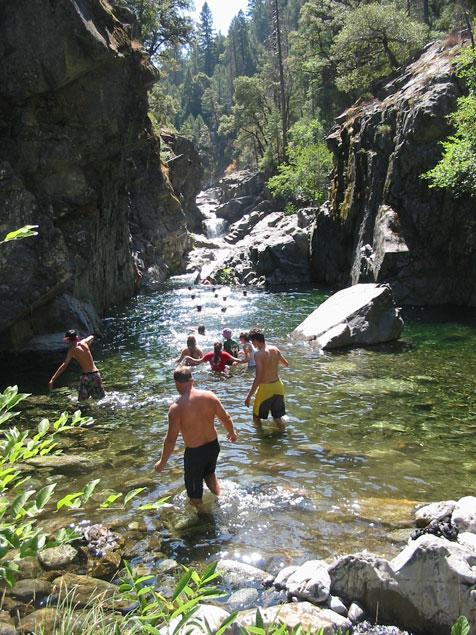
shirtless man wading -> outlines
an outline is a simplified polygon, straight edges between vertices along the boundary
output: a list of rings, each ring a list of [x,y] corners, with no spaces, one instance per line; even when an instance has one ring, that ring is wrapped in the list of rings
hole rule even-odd
[[[226,412],[217,396],[213,392],[194,389],[191,368],[183,366],[175,369],[174,376],[176,388],[180,396],[176,402],[170,407],[168,415],[169,423],[167,434],[164,440],[161,458],[155,465],[155,470],[160,473],[164,468],[174,449],[178,434],[181,433],[185,444],[184,461],[184,477],[187,494],[191,503],[198,511],[202,511],[203,480],[212,493],[218,496],[220,492],[220,486],[215,471],[220,448],[214,423],[216,417],[220,420],[228,434],[228,438],[233,444],[237,438],[230,415]]]
[[[94,362],[89,346],[94,338],[92,335],[81,340],[74,329],[65,332],[64,340],[70,347],[64,362],[59,367],[50,380],[47,387],[52,390],[55,381],[66,369],[73,358],[77,361],[81,368],[82,372],[80,379],[80,384],[78,394],[78,400],[82,401],[91,397],[94,399],[102,399],[105,395],[104,389],[101,376]]]
[[[257,391],[253,406],[253,419],[256,425],[261,425],[261,419],[267,419],[270,411],[279,431],[283,431],[285,426],[282,418],[285,413],[284,387],[278,375],[279,365],[288,367],[288,363],[277,347],[266,344],[264,334],[259,329],[252,329],[249,333],[249,339],[254,348],[258,349],[254,356],[256,364],[256,376],[245,400],[245,405],[249,406],[253,394]]]

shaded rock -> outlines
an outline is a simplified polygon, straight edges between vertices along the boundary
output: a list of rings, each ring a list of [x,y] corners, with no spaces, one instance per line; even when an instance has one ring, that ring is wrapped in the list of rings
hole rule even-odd
[[[415,519],[417,527],[424,527],[434,520],[438,521],[447,516],[452,514],[457,501],[449,500],[447,501],[442,501],[423,506],[415,512]]]
[[[216,632],[229,615],[227,611],[217,606],[202,604],[193,614],[189,620],[178,630],[176,630],[182,619],[182,615],[170,622],[170,624],[160,630],[160,635],[173,635],[203,633],[212,633]]]
[[[78,554],[78,551],[69,544],[59,545],[60,546],[45,549],[38,553],[38,558],[42,565],[47,569],[59,569],[68,565],[74,561]]]
[[[121,565],[121,554],[118,552],[109,550],[104,552],[102,556],[98,557],[90,556],[87,561],[87,574],[95,578],[108,579],[112,578],[119,569]]]
[[[35,602],[40,600],[50,594],[53,588],[52,584],[48,581],[37,578],[33,579],[26,579],[20,580],[15,584],[13,588],[7,591],[8,594],[17,599],[24,602],[28,602],[32,600]]]
[[[0,621],[0,635],[16,635],[17,631],[15,627],[12,623],[8,622]]]
[[[258,602],[259,592],[254,588],[244,588],[239,590],[234,593],[227,599],[226,604],[228,610],[232,612],[237,611],[249,609],[256,606]]]
[[[388,285],[360,284],[340,291],[330,297],[312,313],[289,335],[293,338],[316,342],[321,348],[330,349],[352,345],[366,345],[389,341],[400,337],[403,327],[403,321],[394,304],[391,290]]]
[[[43,569],[36,557],[26,557],[15,560],[16,565],[18,566],[18,570],[15,574],[15,579],[18,580],[28,578],[32,579],[38,577],[44,573]]]
[[[307,600],[314,603],[319,603],[325,601],[329,597],[331,581],[327,570],[328,566],[324,561],[318,560],[311,560],[298,567],[285,581],[285,587],[288,593],[293,596],[303,600]]]
[[[472,496],[467,496],[458,500],[453,510],[451,519],[453,523],[458,529],[459,531],[476,533],[476,497]]]
[[[32,457],[26,461],[27,465],[43,469],[48,469],[55,473],[74,476],[75,475],[91,472],[97,465],[90,459],[88,457],[76,455],[47,455]]]
[[[288,596],[286,590],[281,590],[279,591],[272,588],[265,590],[262,594],[260,598],[259,605],[265,607],[270,607],[287,603],[288,601]]]
[[[398,76],[380,87],[376,98],[366,101],[360,100],[342,114],[327,143],[335,155],[329,201],[318,212],[311,240],[312,275],[315,281],[330,286],[345,287],[355,283],[380,282],[390,283],[397,302],[404,304],[449,304],[474,306],[476,302],[476,220],[471,196],[451,197],[445,189],[430,189],[421,175],[435,166],[441,157],[441,142],[451,133],[447,115],[454,111],[457,99],[461,94],[461,84],[455,74],[454,59],[462,44],[438,41],[425,48],[418,58],[399,70]]]
[[[59,626],[61,618],[56,608],[42,608],[31,613],[22,619],[19,628],[20,632],[25,633],[45,633],[45,635],[49,635],[54,632],[55,628]]]
[[[246,586],[257,588],[270,585],[274,578],[266,572],[251,565],[237,561],[224,559],[219,561],[215,572],[220,574],[223,584],[233,589],[240,589]]]
[[[113,610],[124,611],[132,610],[133,606],[129,601],[123,599],[119,593],[118,588],[111,583],[84,575],[77,575],[68,573],[59,577],[54,580],[54,593],[56,597],[63,597],[66,592],[74,592],[74,602],[79,606],[84,607],[92,605],[96,601],[100,601],[104,608]]]
[[[398,623],[402,628],[418,632],[430,632],[434,635],[447,635],[459,615],[464,614],[470,622],[471,629],[476,629],[476,608],[472,595],[472,585],[476,584],[476,574],[473,567],[473,554],[459,545],[437,537],[425,535],[408,545],[397,557],[390,561],[366,554],[353,554],[339,559],[329,567],[332,593],[338,594],[346,601],[359,603],[369,615],[375,615],[377,610],[380,620],[392,624]]]
[[[330,610],[317,607],[311,603],[305,602],[298,602],[261,609],[260,611],[265,627],[278,623],[286,624],[289,630],[301,625],[304,631],[309,630],[313,633],[317,633],[322,628],[324,635],[336,635],[341,632],[351,628],[351,622],[345,618]],[[250,610],[238,613],[236,619],[234,632],[238,633],[236,626],[245,627],[256,625],[256,609]]]

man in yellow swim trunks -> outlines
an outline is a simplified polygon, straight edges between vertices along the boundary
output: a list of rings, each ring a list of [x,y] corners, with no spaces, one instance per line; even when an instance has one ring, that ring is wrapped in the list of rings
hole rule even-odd
[[[267,419],[270,411],[279,431],[283,431],[285,426],[282,418],[285,413],[284,387],[278,375],[279,365],[288,367],[288,363],[277,347],[266,344],[264,335],[259,329],[252,329],[248,334],[253,347],[258,350],[255,354],[256,368],[256,376],[245,400],[245,405],[249,407],[253,394],[257,391],[253,406],[253,419],[256,425],[261,425],[261,419]]]

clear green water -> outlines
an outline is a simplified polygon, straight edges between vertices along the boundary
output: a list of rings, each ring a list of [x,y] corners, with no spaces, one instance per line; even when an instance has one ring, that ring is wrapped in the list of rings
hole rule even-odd
[[[199,291],[203,311],[199,315],[185,283],[179,280],[165,285],[161,292],[136,298],[107,320],[105,335],[94,351],[109,394],[100,404],[88,404],[87,411],[97,419],[95,428],[65,440],[71,451],[92,456],[98,465],[93,474],[76,478],[58,477],[62,488],[75,491],[88,479],[101,477],[102,488],[124,491],[144,480],[151,485],[148,501],[171,494],[171,506],[148,516],[136,511],[78,512],[73,518],[92,517],[117,526],[129,526],[129,539],[140,540],[138,551],[147,561],[164,554],[194,563],[218,555],[238,558],[266,567],[313,557],[325,557],[365,548],[389,556],[399,549],[391,531],[411,525],[414,503],[456,497],[474,492],[476,477],[476,404],[475,400],[476,340],[476,312],[455,309],[407,310],[404,336],[400,341],[379,347],[323,354],[287,341],[287,334],[327,296],[318,290],[271,293],[250,290],[245,299],[240,291],[220,290],[218,300],[209,289]],[[256,325],[264,328],[269,341],[278,345],[291,363],[281,374],[287,388],[288,432],[277,436],[271,423],[258,432],[243,401],[253,377],[243,369],[234,369],[230,378],[217,378],[204,366],[195,372],[197,386],[214,390],[232,415],[239,437],[237,445],[229,444],[223,434],[218,470],[224,491],[209,520],[197,522],[184,497],[182,478],[182,445],[178,445],[166,471],[159,476],[153,472],[167,424],[167,408],[175,396],[171,374],[173,362],[191,329],[204,322],[208,334],[200,343],[209,350],[225,325],[238,332]],[[40,367],[10,367],[1,374],[19,382],[22,389],[36,393],[23,417],[73,407],[77,377],[73,370],[59,383],[65,387],[46,397],[44,387],[54,366],[51,361]],[[220,312],[222,295],[227,295],[227,313]]]

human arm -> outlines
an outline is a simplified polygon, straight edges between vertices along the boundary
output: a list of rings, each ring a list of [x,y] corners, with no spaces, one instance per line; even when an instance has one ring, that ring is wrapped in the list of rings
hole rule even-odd
[[[278,348],[278,356],[279,354],[278,360],[279,364],[287,368],[289,367],[289,364],[287,360],[282,354],[280,350]]]
[[[68,351],[67,355],[64,362],[60,365],[48,383],[48,386],[49,390],[52,390],[54,383],[61,374],[65,371],[69,364],[72,358],[72,356],[71,351]]]
[[[169,458],[173,452],[180,429],[180,418],[176,411],[176,407],[173,405],[169,410],[168,421],[169,423],[168,430],[163,443],[163,447],[161,456],[159,460],[154,466],[154,468],[157,472],[161,472],[165,467]]]
[[[237,437],[230,414],[226,412],[218,398],[216,398],[216,409],[215,413],[227,432],[227,438],[233,443],[237,441]]]
[[[92,342],[95,336],[91,335],[82,340],[82,343],[84,343],[88,345],[89,346]]]
[[[182,358],[182,362],[189,365],[194,366],[198,365],[208,360],[205,359],[206,356],[203,356],[199,359],[195,359],[189,356],[184,356],[186,357]]]
[[[251,399],[257,389],[262,381],[263,363],[259,355],[255,355],[256,368],[256,372],[254,380],[245,400],[245,404],[247,407],[250,405]]]
[[[183,349],[178,359],[174,361],[175,365],[179,365],[184,359],[187,356],[188,348],[184,348],[186,349]]]

